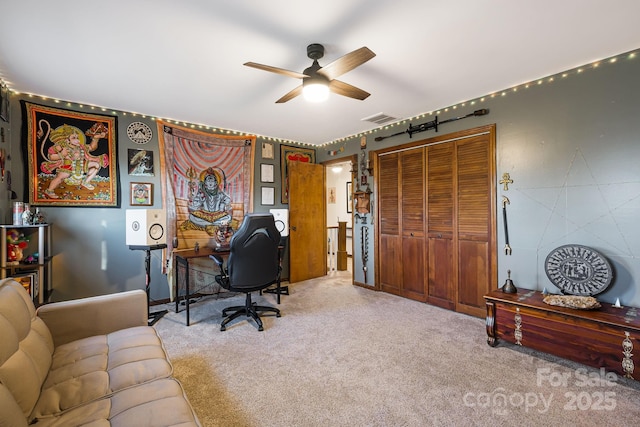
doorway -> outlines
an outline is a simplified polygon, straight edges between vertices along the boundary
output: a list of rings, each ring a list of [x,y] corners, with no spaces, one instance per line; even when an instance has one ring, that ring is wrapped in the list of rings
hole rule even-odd
[[[326,179],[325,183],[327,198],[326,202],[327,246],[327,273],[332,274],[339,272],[352,272],[353,242],[353,230],[352,226],[353,218],[353,181],[352,162],[358,159],[344,158],[324,163]]]

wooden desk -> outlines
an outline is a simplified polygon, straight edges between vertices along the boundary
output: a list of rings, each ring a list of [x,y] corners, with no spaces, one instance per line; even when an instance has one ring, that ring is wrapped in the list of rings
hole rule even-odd
[[[543,302],[544,295],[539,291],[521,290],[513,294],[504,293],[500,290],[495,290],[484,296],[487,312],[486,321],[487,341],[489,345],[494,346],[498,344],[499,339],[545,352],[596,368],[603,368],[628,378],[640,380],[640,309],[633,307],[614,308],[610,303],[603,303],[601,308],[593,310],[581,310],[548,305]]]
[[[189,260],[196,258],[209,258],[210,255],[215,254],[225,256],[229,254],[229,249],[219,249],[215,250],[206,246],[197,251],[193,249],[181,250],[176,250],[173,252],[176,262],[176,272],[174,276],[174,283],[176,307],[176,313],[179,312],[179,304],[180,300],[179,287],[180,268],[184,269],[184,276],[185,294],[184,296],[186,308],[186,325],[190,326],[190,302],[189,279]]]

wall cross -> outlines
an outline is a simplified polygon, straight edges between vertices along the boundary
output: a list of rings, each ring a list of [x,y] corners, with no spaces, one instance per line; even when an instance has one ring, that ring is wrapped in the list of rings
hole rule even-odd
[[[499,182],[501,184],[503,184],[503,189],[504,191],[508,191],[508,185],[514,182],[510,177],[510,174],[508,173],[503,173],[502,178]]]

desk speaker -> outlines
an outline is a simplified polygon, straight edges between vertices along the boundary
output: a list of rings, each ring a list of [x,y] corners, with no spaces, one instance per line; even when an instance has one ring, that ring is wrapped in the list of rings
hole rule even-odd
[[[166,214],[164,210],[158,209],[126,209],[126,244],[132,246],[149,246],[162,244],[166,244]]]
[[[276,225],[276,227],[280,233],[282,237],[288,236],[289,232],[289,222],[288,209],[270,209],[270,213],[273,214]]]

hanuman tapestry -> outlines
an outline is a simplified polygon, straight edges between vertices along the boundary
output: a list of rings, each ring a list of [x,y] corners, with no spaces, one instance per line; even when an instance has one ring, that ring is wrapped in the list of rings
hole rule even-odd
[[[29,177],[29,202],[34,205],[69,206],[119,207],[116,147],[116,117],[111,117],[38,105],[23,101],[25,116],[25,130],[28,153],[25,157],[28,163]]]

